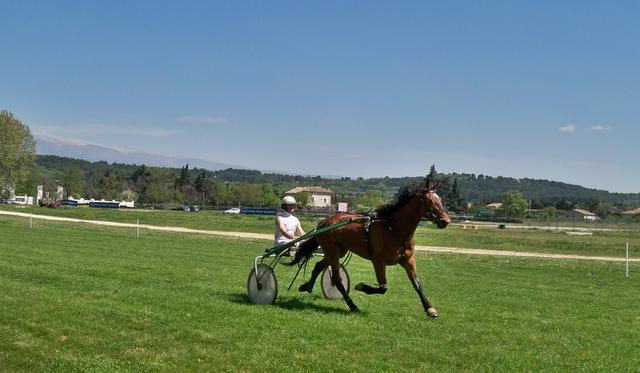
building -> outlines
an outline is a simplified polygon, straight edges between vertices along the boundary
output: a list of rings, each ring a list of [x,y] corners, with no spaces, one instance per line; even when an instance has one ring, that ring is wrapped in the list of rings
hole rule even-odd
[[[502,208],[503,204],[499,202],[494,202],[496,203],[491,203],[486,205],[485,207],[491,209],[498,209]]]
[[[580,209],[573,209],[568,212],[568,217],[574,219],[580,219],[592,221],[599,219],[599,217],[595,214],[586,210]]]
[[[332,205],[332,194],[331,190],[320,187],[296,187],[286,192],[287,195],[294,195],[300,193],[307,192],[311,194],[311,207],[327,207]]]
[[[636,208],[636,209],[625,211],[621,213],[623,216],[634,217],[640,217],[640,208]]]

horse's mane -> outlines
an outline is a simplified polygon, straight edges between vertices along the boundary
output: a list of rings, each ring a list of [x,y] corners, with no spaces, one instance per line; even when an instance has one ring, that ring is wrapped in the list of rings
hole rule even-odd
[[[395,197],[395,201],[378,207],[374,210],[374,214],[380,217],[387,217],[391,215],[397,211],[405,205],[415,197],[415,196],[424,191],[424,185],[409,185],[401,188],[397,193]]]

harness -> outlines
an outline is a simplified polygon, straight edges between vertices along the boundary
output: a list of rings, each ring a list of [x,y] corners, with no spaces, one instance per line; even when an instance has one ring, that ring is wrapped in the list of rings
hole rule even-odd
[[[366,214],[369,219],[365,222],[364,226],[365,236],[365,240],[367,247],[367,251],[370,257],[374,256],[373,255],[373,250],[370,243],[370,226],[373,221],[380,221],[375,219],[377,214],[374,212],[370,212],[372,213]]]
[[[392,225],[388,224],[389,220],[387,219],[378,217],[377,213],[375,211],[366,215],[369,219],[365,222],[364,226],[365,234],[365,241],[367,245],[367,251],[370,257],[373,257],[373,249],[371,245],[370,238],[371,223],[376,222],[382,222],[387,229],[391,232],[393,232]],[[405,242],[402,247],[406,246]]]
[[[383,218],[379,217],[376,211],[366,214],[358,214],[368,218],[364,223],[365,239],[369,256],[372,257],[373,255],[373,249],[371,245],[370,238],[371,223],[375,222],[382,222],[389,231],[393,233],[393,229],[390,223],[390,218]],[[401,254],[401,261],[404,257],[404,248],[410,243],[413,238],[413,233],[402,243],[403,250]],[[423,216],[421,209],[424,201],[424,197],[419,199],[418,210],[418,215]],[[428,210],[425,217],[430,220],[435,218],[437,216],[432,212]],[[437,199],[436,199],[438,207],[443,210],[444,208],[440,200],[436,195]]]

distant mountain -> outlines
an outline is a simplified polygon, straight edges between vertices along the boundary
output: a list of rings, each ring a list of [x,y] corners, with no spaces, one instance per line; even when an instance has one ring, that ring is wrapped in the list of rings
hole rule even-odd
[[[113,163],[154,166],[159,167],[180,168],[187,164],[192,168],[199,168],[211,170],[219,170],[231,168],[242,169],[247,169],[245,167],[206,160],[194,158],[171,157],[158,154],[136,151],[109,146],[102,145],[82,140],[70,139],[65,139],[43,135],[35,135],[37,142],[37,154],[42,155],[53,155],[86,160],[94,162],[101,161],[105,161],[109,163]]]

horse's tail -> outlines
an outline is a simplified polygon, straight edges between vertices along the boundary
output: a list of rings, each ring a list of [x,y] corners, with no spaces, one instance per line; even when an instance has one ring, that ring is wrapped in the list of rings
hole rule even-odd
[[[312,256],[315,250],[319,247],[319,243],[315,236],[305,240],[299,244],[295,255],[291,262],[287,263],[283,263],[284,265],[291,266],[298,263],[302,262],[302,264],[306,263]]]

